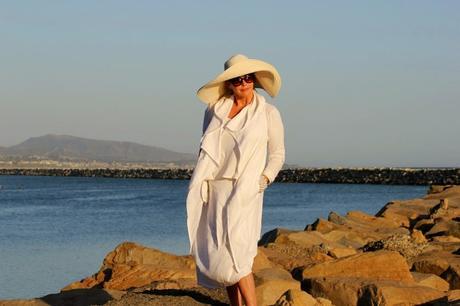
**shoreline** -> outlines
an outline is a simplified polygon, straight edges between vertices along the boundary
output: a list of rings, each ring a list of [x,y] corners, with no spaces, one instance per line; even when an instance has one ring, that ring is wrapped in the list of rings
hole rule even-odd
[[[348,184],[374,184],[397,185],[447,185],[451,184],[456,185],[460,185],[460,168],[290,168],[281,170],[278,175],[275,182],[297,183],[325,183]],[[121,178],[162,179],[172,179],[189,180],[193,172],[193,168],[176,168],[164,169],[136,168],[128,169],[106,168],[87,169],[81,168],[14,168],[10,169],[4,168],[0,170],[0,175],[50,176],[98,177]]]

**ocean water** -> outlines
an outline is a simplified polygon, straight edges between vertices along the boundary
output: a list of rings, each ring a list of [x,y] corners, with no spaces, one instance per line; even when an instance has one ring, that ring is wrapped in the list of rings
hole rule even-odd
[[[105,178],[24,176],[0,176],[0,299],[29,298],[55,293],[68,284],[93,274],[99,269],[106,254],[123,241],[130,241],[180,255],[186,254],[189,248],[186,224],[185,199],[188,181],[178,180],[123,179]],[[389,201],[416,198],[426,194],[427,186],[396,186],[378,185],[273,183],[264,193],[263,233],[277,227],[301,230],[319,217],[326,218],[330,210],[343,214],[351,210],[360,210],[373,215]]]

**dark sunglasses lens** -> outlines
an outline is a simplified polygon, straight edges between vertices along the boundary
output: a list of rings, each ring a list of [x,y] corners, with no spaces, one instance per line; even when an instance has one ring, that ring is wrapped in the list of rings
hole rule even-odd
[[[242,84],[242,81],[240,77],[232,79],[229,81],[231,82],[233,86],[238,86]]]
[[[244,77],[244,81],[247,83],[251,83],[255,80],[254,79],[253,75],[245,75]]]
[[[254,76],[252,75],[247,75],[239,77],[230,80],[233,86],[238,86],[242,84],[243,80],[247,83],[252,83],[254,80]]]

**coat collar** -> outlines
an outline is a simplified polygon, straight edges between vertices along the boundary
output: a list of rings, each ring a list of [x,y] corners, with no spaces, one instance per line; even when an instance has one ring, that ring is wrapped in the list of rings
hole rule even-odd
[[[223,124],[226,122],[225,118],[229,113],[233,103],[233,96],[220,99],[213,107],[212,112],[212,117],[208,126],[201,139],[201,148],[206,152],[216,165],[219,165],[220,157],[220,145],[222,130],[225,128],[232,132],[232,135],[239,144],[239,140],[251,124],[261,113],[265,111],[265,99],[254,90],[254,98],[252,102],[240,111],[241,112],[226,124]]]
[[[254,90],[254,96],[252,102],[245,107],[233,118],[225,126],[225,127],[233,132],[242,132],[249,124],[258,112],[259,112],[264,108],[262,104],[266,103],[264,98]],[[233,96],[221,98],[218,102],[214,104],[212,112],[213,114],[212,118],[203,136],[216,130],[216,129],[223,128],[227,117],[232,107],[233,103]]]

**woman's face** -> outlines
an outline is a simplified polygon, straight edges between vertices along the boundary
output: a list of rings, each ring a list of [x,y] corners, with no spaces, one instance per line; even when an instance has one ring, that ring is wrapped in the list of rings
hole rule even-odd
[[[235,84],[235,81],[232,85],[232,80],[228,81],[228,85],[235,97],[240,98],[247,98],[251,96],[254,88],[254,84],[255,78],[253,74],[250,75],[250,77],[241,76],[239,80],[240,85],[239,83]],[[234,78],[237,79],[239,78]]]

